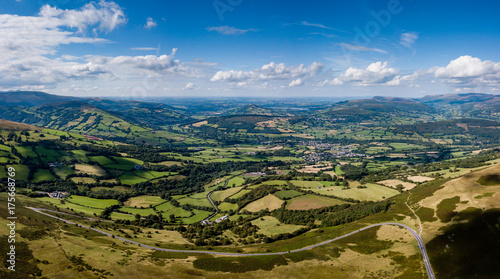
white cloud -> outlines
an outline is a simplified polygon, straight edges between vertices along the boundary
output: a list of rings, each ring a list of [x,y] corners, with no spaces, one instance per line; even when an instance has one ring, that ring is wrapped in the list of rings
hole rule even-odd
[[[322,24],[312,23],[310,23],[306,21],[303,21],[299,24],[306,26],[316,27],[324,29],[328,29],[333,30],[334,28],[329,27]]]
[[[317,35],[322,36],[326,38],[333,38],[338,37],[338,36],[331,34],[324,33],[318,32],[310,32],[312,33],[308,33],[312,35]]]
[[[147,21],[144,27],[147,29],[149,29],[153,28],[157,26],[157,22],[152,19],[154,18],[149,17],[148,16]]]
[[[399,85],[400,76],[398,72],[395,68],[387,68],[387,62],[376,62],[371,64],[365,69],[361,69],[353,67],[350,67],[343,73],[329,82],[329,84],[334,85],[340,85],[346,83],[352,83],[355,85],[363,86],[376,85]]]
[[[303,79],[299,78],[295,80],[294,80],[289,83],[289,87],[293,87],[300,86],[304,85],[304,83]]]
[[[350,44],[344,43],[337,43],[336,45],[342,46],[343,47],[349,50],[362,51],[373,51],[386,54],[388,52],[377,48],[369,48],[367,47]]]
[[[184,90],[191,90],[195,89],[195,84],[193,82],[189,82],[189,84],[188,82],[184,88]]]
[[[218,71],[210,80],[213,82],[217,81],[238,82],[252,82],[274,80],[293,80],[299,78],[303,78],[307,76],[314,76],[322,70],[324,66],[322,63],[314,62],[308,67],[306,67],[302,64],[288,67],[283,63],[279,63],[271,62],[271,63],[264,65],[260,68],[252,71],[238,71],[234,70],[224,71]]]
[[[147,47],[135,47],[130,49],[132,50],[147,51],[157,51],[158,49],[159,48]]]
[[[411,49],[413,45],[419,37],[417,33],[415,32],[405,32],[407,33],[402,33],[400,39],[400,44],[407,47]]]
[[[458,87],[470,88],[481,87],[496,87],[500,86],[500,63],[494,62],[488,60],[482,61],[480,58],[468,56],[463,56],[451,61],[446,67],[435,67],[429,70],[429,72],[433,72],[435,77],[440,79],[453,86]]]
[[[156,77],[160,84],[166,76],[178,75],[193,77],[208,77],[205,73],[210,66],[208,61],[203,65],[199,65],[195,62],[185,64],[174,58],[177,49],[173,49],[170,55],[122,56],[112,57],[93,55],[80,57],[64,54],[57,56],[60,46],[71,44],[107,43],[107,40],[96,37],[98,32],[111,32],[126,21],[123,11],[118,5],[113,2],[101,1],[97,3],[93,2],[75,10],[64,10],[46,5],[41,8],[37,16],[0,15],[0,88],[4,89],[23,88],[52,88],[61,83],[67,83],[89,79],[109,82],[115,80],[124,80],[128,82],[145,78],[149,79],[149,83],[141,86],[151,88],[151,78]],[[155,48],[144,48],[135,48],[135,50],[159,50]],[[91,31],[93,36],[89,37],[87,31]],[[53,55],[57,58],[50,58],[46,55]]]
[[[64,10],[46,5],[41,8],[39,15],[47,21],[53,24],[53,26],[65,26],[73,28],[77,28],[80,32],[86,31],[90,27],[97,26],[102,31],[108,32],[114,30],[117,26],[126,22],[126,19],[122,8],[114,2],[107,2],[102,0],[98,3],[92,2],[87,4],[79,10]]]
[[[60,45],[75,44],[105,43],[109,41],[96,37],[99,32],[109,32],[114,30],[117,26],[126,22],[122,8],[113,2],[100,1],[87,4],[80,9],[70,10],[65,10],[47,5],[41,7],[37,16],[22,16],[6,14],[0,15],[0,58],[0,88],[19,87],[32,87],[43,86],[47,88],[67,79],[79,79],[94,78],[108,73],[107,69],[101,65],[96,64],[89,61],[82,63],[74,62],[80,58],[69,55],[62,55],[58,58],[50,59],[45,55],[56,55]],[[92,37],[86,36],[89,29],[92,33]]]
[[[204,77],[204,68],[211,66],[207,65],[198,65],[195,63],[188,63],[175,59],[175,55],[178,49],[174,48],[170,55],[163,54],[165,55],[125,56],[110,57],[102,56],[88,56],[87,60],[106,69],[118,77],[122,78],[133,77],[139,75],[144,75],[160,77],[175,75],[194,77]]]
[[[302,21],[298,24],[304,26],[315,27],[323,29],[332,30],[343,33],[346,33],[348,34],[351,33],[340,29],[335,28],[323,25],[324,24],[315,23],[311,23],[306,21]]]
[[[210,27],[206,29],[209,31],[215,31],[222,34],[227,35],[237,35],[244,34],[250,31],[253,32],[259,31],[255,29],[240,29],[225,25],[227,26]]]

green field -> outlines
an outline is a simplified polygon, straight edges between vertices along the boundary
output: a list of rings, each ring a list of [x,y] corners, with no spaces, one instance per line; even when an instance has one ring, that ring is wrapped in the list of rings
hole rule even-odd
[[[233,195],[240,191],[243,187],[241,186],[239,187],[229,188],[225,190],[219,191],[212,193],[211,198],[212,200],[217,201],[223,201],[224,199]]]
[[[155,213],[153,208],[148,208],[140,209],[142,208],[125,207],[121,207],[120,210],[121,211],[129,213],[134,215],[138,214],[142,216],[147,216]]]
[[[82,150],[73,150],[70,152],[74,155],[72,157],[76,159],[81,161],[82,162],[88,162],[89,160],[86,156],[86,154],[89,152]]]
[[[367,188],[360,189],[354,186],[349,189],[345,189],[341,186],[333,186],[333,182],[321,181],[319,189],[317,186],[311,187],[302,187],[303,189],[312,191],[319,194],[333,196],[343,198],[351,198],[356,200],[365,201],[375,201],[380,200],[400,194],[397,190],[371,183],[364,184]],[[295,184],[295,181],[292,182]]]
[[[303,195],[304,194],[295,190],[284,190],[282,191],[278,191],[273,194],[282,199],[289,198],[287,199],[292,198]]]
[[[212,205],[211,204],[206,197],[204,198],[197,199],[190,197],[186,197],[184,198],[178,200],[178,201],[181,205],[188,204],[195,206],[201,206],[210,207],[211,209]]]
[[[130,185],[137,184],[139,183],[148,181],[148,179],[137,176],[134,173],[130,172],[126,172],[120,176],[118,178],[122,184]]]
[[[189,217],[191,216],[191,212],[179,207],[172,207],[172,208],[162,214],[163,218],[169,218],[170,215],[173,214],[178,218]]]
[[[91,159],[90,160],[98,163],[102,165],[105,165],[114,164],[115,162],[108,158],[104,156],[92,156],[87,158]]]
[[[240,191],[232,196],[229,197],[232,199],[236,199],[241,197],[245,194],[250,192],[252,190],[246,189],[244,189]]]
[[[137,159],[131,158],[117,157],[113,157],[117,164],[124,165],[142,165],[145,163],[142,161]]]
[[[57,178],[52,175],[49,170],[43,169],[38,169],[35,173],[33,177],[32,182],[33,182],[50,181],[56,180]]]
[[[33,150],[31,146],[16,146],[15,149],[16,149],[18,153],[20,153],[22,157],[27,158],[35,158],[38,156],[36,152],[34,151]]]
[[[162,203],[154,207],[158,211],[165,211],[165,212],[174,208],[174,206],[169,202],[164,202],[166,203]]]
[[[120,203],[116,200],[112,199],[99,199],[91,198],[83,196],[72,195],[68,197],[65,199],[69,202],[77,204],[84,206],[103,209],[110,206],[119,204]]]
[[[5,146],[7,145],[0,144],[0,150],[9,152],[10,153],[12,149],[10,146]]]
[[[239,205],[230,203],[224,202],[218,205],[218,209],[220,209],[222,211],[227,211],[231,210],[236,211],[238,208],[238,206]]]
[[[56,167],[55,166],[54,171],[58,177],[59,176],[62,179],[66,179],[67,176],[75,173],[73,169],[71,167],[67,166],[62,166],[60,167]]]
[[[37,199],[47,203],[52,204],[59,207],[59,208],[66,209],[79,213],[82,213],[91,216],[96,216],[100,215],[103,210],[80,205],[78,204],[70,203],[66,202],[65,204],[62,204],[60,200],[53,198],[48,197],[44,197],[42,198],[37,198]]]
[[[279,220],[274,217],[270,216],[265,216],[256,219],[250,222],[254,225],[259,227],[258,233],[261,233],[267,236],[271,236],[286,233],[292,233],[297,230],[305,226],[296,225],[288,224],[281,223]]]
[[[245,181],[245,179],[237,176],[238,177],[234,177],[229,180],[227,186],[230,187],[234,187],[241,186]]]
[[[110,216],[112,220],[116,220],[120,219],[127,220],[135,220],[135,216],[133,215],[126,214],[117,212],[112,212]]]
[[[186,224],[190,224],[202,221],[213,213],[205,211],[194,209],[193,208],[194,215],[190,217],[180,219]]]
[[[396,152],[410,150],[417,149],[421,149],[425,148],[424,146],[411,144],[403,143],[390,143],[390,146],[393,147]]]
[[[45,162],[54,162],[58,160],[61,156],[61,155],[58,151],[50,149],[47,149],[43,146],[37,145],[35,148],[36,152],[39,156]]]
[[[15,170],[15,179],[18,180],[22,180],[26,181],[28,180],[29,170],[27,166],[19,164],[15,164],[13,165],[7,165],[7,167],[13,167]]]

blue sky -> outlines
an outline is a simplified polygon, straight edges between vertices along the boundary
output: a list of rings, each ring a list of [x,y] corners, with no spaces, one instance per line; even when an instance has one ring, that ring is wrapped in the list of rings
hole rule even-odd
[[[169,96],[225,96],[326,97],[387,95],[409,97],[458,92],[482,92],[496,94],[500,88],[500,29],[500,20],[497,15],[500,5],[497,1],[413,1],[409,0],[365,1],[266,1],[254,0],[152,1],[5,0],[0,10],[0,90],[39,90],[57,94],[81,96],[113,96],[127,98]]]

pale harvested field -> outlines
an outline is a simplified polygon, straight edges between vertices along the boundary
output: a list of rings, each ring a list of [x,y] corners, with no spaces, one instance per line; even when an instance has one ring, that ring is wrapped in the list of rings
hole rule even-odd
[[[344,203],[344,202],[336,199],[319,196],[311,195],[300,196],[289,200],[287,205],[287,209],[292,210],[306,210],[320,208],[329,206],[338,205]]]
[[[145,195],[143,196],[139,196],[130,198],[129,200],[124,203],[125,206],[132,207],[149,207],[149,205],[156,205],[166,201],[160,198],[162,197],[156,196],[149,196]]]
[[[102,176],[106,174],[106,171],[99,167],[100,166],[89,165],[79,164],[75,164],[75,169],[76,173],[85,173],[91,175]]]
[[[309,173],[317,173],[321,170],[326,170],[324,169],[332,168],[331,164],[325,167],[319,167],[323,165],[312,165],[306,166],[296,171],[300,172]]]
[[[73,178],[69,178],[75,183],[89,184],[96,183],[96,180],[90,177],[71,177]]]
[[[404,188],[402,189],[407,190],[414,188],[416,185],[416,184],[395,179],[391,179],[389,180],[385,180],[377,182],[379,184],[381,184],[389,187],[396,188],[397,185],[401,184]]]
[[[202,122],[198,122],[191,125],[195,127],[200,127],[200,126],[208,124],[208,122],[206,121],[200,121]]]
[[[272,128],[276,127],[276,122],[273,120],[267,120],[269,121],[264,121],[256,123],[255,126],[260,127],[265,127]]]
[[[287,128],[278,128],[276,129],[283,133],[294,133],[297,131]]]
[[[250,212],[258,212],[261,210],[268,208],[270,212],[271,211],[280,208],[284,201],[283,201],[277,197],[271,194],[268,195],[249,204],[242,209],[243,210],[247,210]]]
[[[433,178],[422,176],[408,176],[407,179],[412,181],[415,182],[423,182],[435,180]]]

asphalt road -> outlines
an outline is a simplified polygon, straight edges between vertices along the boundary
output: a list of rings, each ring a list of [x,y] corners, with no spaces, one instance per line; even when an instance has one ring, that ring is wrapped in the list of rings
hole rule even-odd
[[[155,250],[170,252],[201,254],[207,254],[227,256],[256,256],[279,255],[309,250],[347,237],[362,231],[375,227],[385,225],[391,225],[403,227],[409,231],[417,241],[420,249],[428,275],[429,279],[435,279],[435,278],[422,238],[411,228],[403,224],[389,222],[370,225],[347,234],[313,245],[297,249],[284,252],[256,253],[233,253],[209,251],[186,250],[166,249],[142,244],[128,239],[113,235],[107,232],[94,228],[78,224],[74,222],[51,215],[42,211],[54,212],[60,214],[70,215],[72,214],[63,213],[42,208],[36,208],[28,207],[36,212],[69,224],[77,225],[83,228],[89,229],[122,241],[143,247]],[[77,215],[71,215],[73,216],[82,217]]]
[[[212,218],[214,216],[218,213],[218,209],[214,203],[210,198],[211,194],[216,190],[212,191],[207,194],[207,198],[212,205],[215,211],[214,213],[209,216],[205,219],[200,222],[205,222]],[[226,187],[228,183],[229,179],[227,180],[225,180],[225,184],[224,184],[223,188],[227,188]]]

